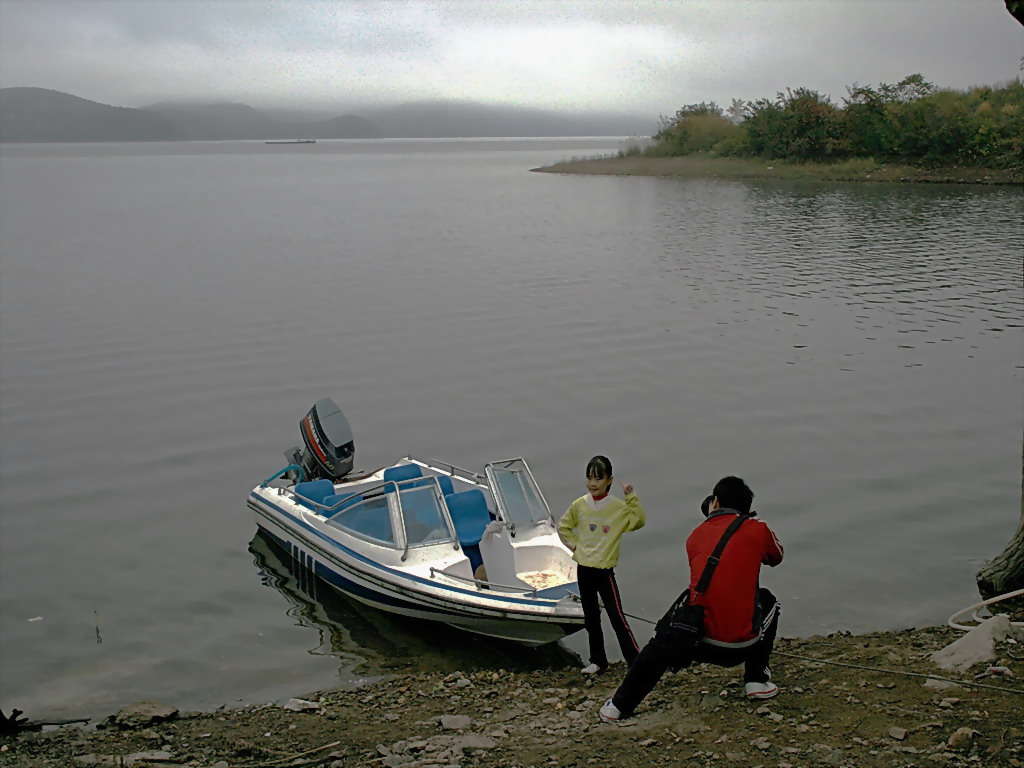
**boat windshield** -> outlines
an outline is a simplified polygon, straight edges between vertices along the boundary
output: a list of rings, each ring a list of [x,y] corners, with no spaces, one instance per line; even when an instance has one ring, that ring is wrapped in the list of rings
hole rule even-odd
[[[400,488],[400,496],[403,521],[409,546],[433,544],[453,540],[441,508],[440,498],[436,483],[431,484]]]
[[[534,523],[552,520],[550,510],[525,461],[521,458],[498,462],[487,464],[485,471],[502,518],[509,523]]]
[[[348,530],[361,536],[394,547],[394,537],[388,500],[388,496],[384,494],[354,502],[329,517],[329,524]]]
[[[404,527],[406,545],[412,547],[452,541],[454,537],[443,509],[441,490],[435,477],[427,477],[398,482],[390,481],[372,488],[361,495],[354,494],[327,507],[325,514],[330,524],[365,538],[394,547],[402,546],[401,539],[395,535],[395,524]],[[396,489],[400,506],[395,503]],[[335,497],[329,497],[324,502],[331,502]]]

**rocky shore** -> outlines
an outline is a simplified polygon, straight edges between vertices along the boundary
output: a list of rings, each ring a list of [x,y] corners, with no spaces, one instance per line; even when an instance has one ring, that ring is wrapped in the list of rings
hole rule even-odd
[[[996,657],[956,673],[941,670],[929,656],[963,634],[947,627],[861,635],[845,634],[778,640],[772,675],[782,688],[778,698],[754,703],[743,697],[739,671],[704,665],[668,675],[632,718],[616,725],[600,721],[596,711],[614,690],[625,669],[619,663],[597,679],[584,678],[577,670],[421,672],[401,674],[356,690],[305,693],[292,700],[233,710],[181,712],[166,704],[138,703],[95,725],[53,727],[7,736],[0,741],[0,768],[84,768],[88,766],[188,766],[192,768],[367,767],[406,768],[546,766],[719,766],[726,768],[829,766],[1003,766],[1019,768],[1024,762],[1024,645],[1003,641],[996,646]]]
[[[665,176],[690,178],[745,179],[767,179],[801,181],[970,184],[985,185],[1024,185],[1024,169],[998,169],[955,166],[936,168],[879,164],[869,159],[861,159],[832,164],[802,163],[693,155],[680,157],[649,157],[629,155],[619,157],[581,158],[533,169],[537,172],[568,174],[633,176]]]

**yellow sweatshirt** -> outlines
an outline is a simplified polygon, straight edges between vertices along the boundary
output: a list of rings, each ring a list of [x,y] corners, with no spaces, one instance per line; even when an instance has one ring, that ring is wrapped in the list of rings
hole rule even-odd
[[[596,502],[589,493],[572,502],[559,524],[558,531],[561,536],[574,551],[573,559],[583,566],[606,569],[614,568],[618,563],[622,533],[638,530],[643,527],[646,521],[645,511],[635,493],[626,494],[625,500],[609,495]]]

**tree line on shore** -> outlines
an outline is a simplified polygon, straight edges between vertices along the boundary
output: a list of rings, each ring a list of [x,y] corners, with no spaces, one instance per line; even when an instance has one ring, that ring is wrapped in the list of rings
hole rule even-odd
[[[893,85],[882,83],[875,87],[853,84],[839,106],[826,95],[807,88],[788,89],[774,98],[745,101],[734,99],[727,109],[708,101],[684,106],[671,117],[662,117],[652,145],[634,152],[648,156],[678,156],[698,153],[806,162],[833,162],[858,158],[872,158],[878,162],[935,165],[965,164],[996,168],[1020,167],[1024,162],[1024,85],[1018,78],[1004,85],[975,87],[965,91],[939,89],[916,73]]]

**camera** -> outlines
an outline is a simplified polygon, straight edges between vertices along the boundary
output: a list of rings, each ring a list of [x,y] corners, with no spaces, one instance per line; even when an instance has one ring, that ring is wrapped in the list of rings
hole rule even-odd
[[[707,517],[710,515],[710,506],[713,501],[715,497],[714,495],[709,495],[702,501],[701,506],[701,511],[704,516]]]

